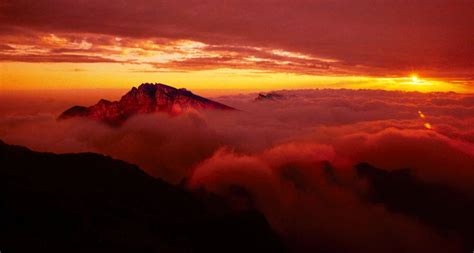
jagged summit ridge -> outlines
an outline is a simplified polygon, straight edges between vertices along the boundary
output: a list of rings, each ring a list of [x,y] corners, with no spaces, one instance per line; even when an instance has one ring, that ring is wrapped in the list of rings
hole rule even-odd
[[[122,123],[131,116],[142,113],[164,112],[171,115],[175,115],[192,109],[199,110],[236,110],[233,108],[225,105],[194,94],[190,91],[183,88],[179,89],[160,83],[143,83],[138,88],[134,87],[118,101],[110,101],[102,99],[96,104],[90,107],[78,106],[74,106],[62,113],[58,119],[66,119],[76,117],[84,117],[105,122],[112,125],[118,125]]]

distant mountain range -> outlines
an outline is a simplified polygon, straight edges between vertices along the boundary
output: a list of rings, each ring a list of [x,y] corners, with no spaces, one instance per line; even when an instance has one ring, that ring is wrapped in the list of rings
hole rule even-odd
[[[220,252],[287,252],[261,213],[257,211],[232,211],[222,199],[204,192],[192,193],[147,175],[136,166],[98,154],[89,153],[73,154],[59,154],[34,152],[26,148],[6,144],[0,141],[0,235],[1,252]]]
[[[273,92],[271,92],[266,94],[262,93],[257,94],[259,95],[255,98],[255,101],[259,102],[264,101],[274,101],[281,100],[285,98],[283,95]]]
[[[160,112],[164,112],[172,115],[176,115],[189,110],[236,110],[233,108],[225,105],[194,94],[186,89],[179,89],[159,83],[157,84],[143,83],[138,88],[134,87],[118,101],[110,101],[102,99],[96,104],[90,107],[78,106],[74,106],[62,113],[58,119],[67,119],[77,117],[84,117],[104,122],[111,125],[120,125],[129,118],[137,114]]]

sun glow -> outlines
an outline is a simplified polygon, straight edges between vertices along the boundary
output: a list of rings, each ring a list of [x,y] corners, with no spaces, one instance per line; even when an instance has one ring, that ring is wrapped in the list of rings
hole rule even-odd
[[[319,88],[378,89],[427,92],[436,91],[447,91],[464,92],[469,91],[470,87],[461,82],[448,81],[432,77],[431,73],[418,69],[424,75],[422,80],[415,70],[400,76],[371,75],[367,76],[358,70],[353,73],[340,60],[276,48],[229,44],[219,45],[209,44],[196,40],[119,37],[107,35],[56,33],[39,33],[35,39],[17,39],[0,43],[0,71],[0,90],[10,89],[95,88],[122,88],[145,81],[158,81],[173,85],[181,85],[191,89],[201,88],[208,89],[268,90],[292,88],[292,89]],[[2,50],[2,44],[7,50]]]
[[[419,78],[417,74],[412,74],[410,77],[412,85],[413,84],[421,84],[425,82],[425,81]]]
[[[422,118],[423,119],[427,117],[420,111],[418,111],[418,113],[421,119]]]
[[[286,89],[329,88],[370,89],[378,89],[427,92],[436,91],[444,91],[467,92],[466,88],[455,84],[433,79],[424,79],[422,83],[414,84],[409,76],[396,78],[382,78],[362,76],[350,76],[310,75],[270,72],[252,69],[218,69],[187,71],[160,71],[146,64],[89,63],[32,63],[0,62],[0,90],[35,89],[60,89],[83,88],[128,88],[132,85],[146,81],[160,82],[175,86],[184,87],[194,90],[207,89],[252,90],[252,91]]]
[[[429,130],[433,129],[432,125],[428,122],[426,122],[426,118],[425,114],[423,112],[419,111],[418,110],[419,117],[424,121],[425,121],[423,124],[424,127]]]

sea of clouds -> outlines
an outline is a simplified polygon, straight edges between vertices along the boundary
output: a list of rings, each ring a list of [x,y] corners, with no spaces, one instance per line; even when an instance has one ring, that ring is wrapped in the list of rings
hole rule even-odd
[[[311,252],[316,249],[336,252],[460,252],[460,239],[455,236],[445,236],[414,217],[390,211],[381,204],[370,203],[361,199],[360,192],[367,191],[367,185],[357,176],[353,166],[360,162],[366,162],[374,166],[388,170],[410,168],[421,182],[446,186],[474,198],[474,95],[450,93],[425,93],[371,90],[323,90],[276,91],[284,97],[276,100],[255,101],[256,94],[242,94],[217,97],[217,101],[239,109],[237,112],[193,111],[174,117],[163,114],[139,115],[128,120],[123,126],[113,128],[100,123],[81,119],[57,121],[58,114],[76,103],[73,98],[58,100],[54,98],[27,98],[34,109],[25,105],[25,100],[4,98],[5,107],[0,112],[0,138],[7,143],[26,146],[38,151],[59,152],[98,152],[139,165],[148,173],[176,184],[181,183],[192,189],[202,188],[226,197],[240,208],[252,207],[261,210],[272,225],[285,239],[292,249]]]

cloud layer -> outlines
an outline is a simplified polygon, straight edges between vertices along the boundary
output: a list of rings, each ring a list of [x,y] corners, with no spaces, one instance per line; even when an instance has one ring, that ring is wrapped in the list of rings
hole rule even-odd
[[[9,108],[1,111],[0,138],[9,143],[25,145],[37,150],[59,152],[99,152],[140,165],[148,173],[174,183],[184,183],[192,189],[202,188],[227,197],[235,208],[257,208],[263,212],[273,227],[277,229],[292,249],[311,252],[318,250],[334,252],[424,252],[460,252],[462,245],[462,235],[442,233],[409,213],[400,213],[390,210],[382,203],[372,203],[363,197],[368,191],[368,183],[359,177],[353,167],[356,163],[365,162],[388,171],[409,168],[420,184],[442,185],[474,200],[474,123],[474,96],[453,93],[394,92],[374,90],[318,90],[276,91],[283,96],[279,100],[255,101],[256,93],[217,97],[217,101],[238,108],[241,112],[191,112],[175,117],[164,115],[142,115],[131,119],[120,128],[111,128],[96,122],[78,120],[56,121],[58,109],[77,103],[52,99],[42,103],[29,99],[30,103],[38,105],[34,111],[27,111],[14,102],[23,103],[18,99],[12,100]]]

